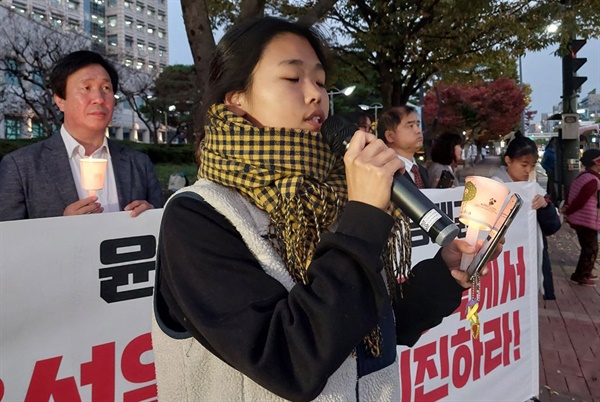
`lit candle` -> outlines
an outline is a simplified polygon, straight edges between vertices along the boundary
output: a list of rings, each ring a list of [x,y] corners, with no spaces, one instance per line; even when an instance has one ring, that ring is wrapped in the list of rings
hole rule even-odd
[[[80,158],[80,164],[82,187],[83,189],[88,191],[88,196],[94,196],[98,190],[102,189],[104,184],[107,165],[107,159],[89,157],[89,158]]]
[[[496,220],[506,199],[510,191],[505,185],[497,181],[487,178],[479,176],[470,176],[465,179],[465,188],[461,205],[459,220],[467,226],[467,231],[465,240],[475,248],[480,230],[489,231]],[[473,255],[469,255],[463,254],[461,261],[461,270],[465,271],[473,259]]]

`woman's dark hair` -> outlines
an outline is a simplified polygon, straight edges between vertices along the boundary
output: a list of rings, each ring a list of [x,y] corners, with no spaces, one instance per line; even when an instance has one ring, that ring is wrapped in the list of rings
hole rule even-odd
[[[380,116],[377,125],[377,136],[381,139],[386,143],[385,132],[388,130],[395,131],[396,127],[401,123],[402,119],[412,113],[418,113],[414,107],[407,105],[403,105],[390,108]]]
[[[49,82],[53,93],[62,99],[66,99],[66,85],[68,77],[74,73],[87,66],[97,64],[104,68],[109,75],[114,92],[118,92],[118,74],[114,67],[104,58],[100,54],[86,50],[82,50],[73,52],[65,56],[55,64],[49,76]]]
[[[314,50],[326,73],[329,67],[329,63],[325,51],[324,39],[315,29],[274,17],[263,17],[245,21],[232,27],[223,37],[217,46],[210,64],[207,101],[205,105],[207,108],[214,104],[223,102],[227,93],[231,91],[243,91],[248,90],[251,83],[252,74],[264,50],[271,40],[280,35],[290,33],[306,39]]]
[[[463,139],[461,135],[450,132],[445,132],[436,139],[431,152],[431,157],[432,161],[443,165],[451,165],[453,162],[457,162],[454,150],[456,145],[460,145],[462,147],[463,143]]]
[[[344,118],[350,122],[355,123],[359,128],[368,125],[366,121],[371,121],[371,120],[370,116],[366,113],[362,111],[355,111],[345,115]]]
[[[517,131],[514,136],[514,138],[510,141],[506,150],[504,156],[508,156],[509,158],[514,159],[532,155],[538,158],[538,151],[537,146],[534,141],[529,138],[525,137],[520,131]]]

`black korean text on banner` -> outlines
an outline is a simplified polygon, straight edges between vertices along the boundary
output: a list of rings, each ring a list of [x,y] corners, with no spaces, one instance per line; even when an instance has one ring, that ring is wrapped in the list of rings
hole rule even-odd
[[[482,323],[482,332],[479,338],[473,339],[467,326],[458,329],[455,333],[443,336],[434,342],[403,351],[399,357],[403,401],[437,401],[449,396],[451,386],[457,389],[463,388],[471,382],[479,380],[498,368],[507,366],[521,359],[521,324],[520,311],[516,309]],[[525,296],[526,284],[526,271],[523,246],[516,249],[516,262],[512,263],[510,259],[515,257],[514,251],[506,250],[499,258],[503,258],[504,270],[501,277],[499,272],[498,261],[494,260],[489,263],[490,275],[482,278],[481,291],[482,305],[489,309]],[[455,312],[463,322],[466,315],[466,304],[468,297],[463,296],[461,305]],[[437,378],[446,383],[433,389],[429,386],[430,381]]]
[[[146,297],[153,296],[153,287],[150,282],[149,272],[155,269],[156,241],[155,236],[149,235],[105,240],[100,245],[100,260],[102,264],[114,266],[99,269],[99,276],[101,280],[100,293],[101,298],[110,303]],[[119,286],[137,285],[136,289],[119,290]],[[135,262],[148,259],[154,260],[140,262]],[[129,281],[131,275],[133,283]],[[150,285],[144,287],[144,283]]]

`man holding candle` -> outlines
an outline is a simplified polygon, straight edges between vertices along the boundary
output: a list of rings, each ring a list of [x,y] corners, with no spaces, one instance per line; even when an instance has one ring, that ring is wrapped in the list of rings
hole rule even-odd
[[[130,211],[133,218],[148,209],[162,206],[162,191],[149,158],[144,154],[122,144],[108,140],[105,135],[107,127],[111,121],[115,103],[114,93],[118,86],[118,73],[100,54],[89,51],[77,51],[66,56],[55,65],[50,75],[50,84],[53,90],[55,103],[65,116],[60,132],[46,140],[23,148],[6,155],[0,163],[0,221],[108,212]],[[102,190],[91,196],[82,184],[80,161],[86,158],[100,158],[108,161]]]

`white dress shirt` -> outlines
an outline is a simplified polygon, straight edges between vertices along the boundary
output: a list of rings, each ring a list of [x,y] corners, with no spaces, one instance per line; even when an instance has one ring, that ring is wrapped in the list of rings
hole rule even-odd
[[[415,181],[414,173],[411,170],[413,165],[417,164],[415,163],[417,162],[413,159],[414,160],[410,160],[404,157],[397,154],[397,157],[404,162],[406,171],[410,176],[414,183]]]
[[[100,204],[104,208],[104,212],[116,212],[120,211],[116,182],[109,149],[106,137],[105,136],[102,146],[94,152],[90,157],[107,159],[107,171],[105,176],[104,187],[102,190],[96,191],[96,195]],[[85,157],[85,148],[74,138],[69,134],[63,125],[60,132],[66,148],[73,178],[77,191],[79,199],[88,198],[88,191],[83,189],[82,185],[80,163],[81,158]]]

